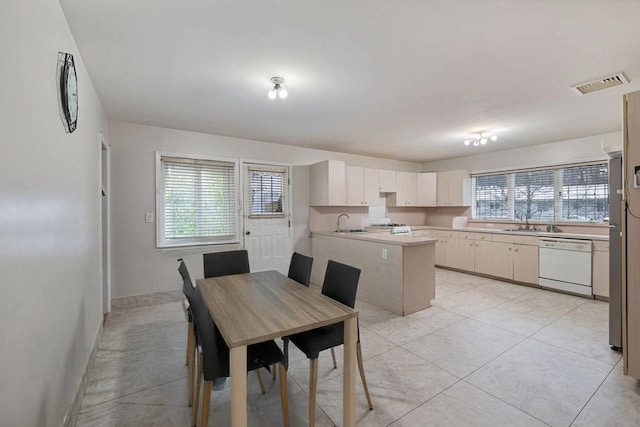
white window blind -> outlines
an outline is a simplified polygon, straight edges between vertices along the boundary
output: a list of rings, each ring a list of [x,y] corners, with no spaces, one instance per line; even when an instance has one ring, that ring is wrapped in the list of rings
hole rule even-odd
[[[245,203],[248,209],[245,213],[252,217],[285,217],[288,212],[288,169],[284,167],[261,165],[248,164],[245,173],[246,186]]]
[[[560,220],[565,221],[601,221],[608,216],[608,168],[605,162],[582,164],[482,174],[472,175],[473,207],[473,217],[479,219],[500,219],[521,220],[528,219],[544,221]]]
[[[514,200],[514,219],[525,219],[554,220],[554,171],[547,169],[515,173]]]
[[[562,219],[567,220],[590,221],[601,221],[608,216],[608,169],[606,165],[602,164],[589,165],[565,168],[562,171]]]
[[[161,183],[159,190],[160,203],[158,241],[160,247],[237,242],[237,176],[235,162],[184,158],[180,157],[161,156]]]
[[[474,205],[474,218],[489,218],[508,219],[508,195],[507,174],[495,175],[480,176],[473,179]]]

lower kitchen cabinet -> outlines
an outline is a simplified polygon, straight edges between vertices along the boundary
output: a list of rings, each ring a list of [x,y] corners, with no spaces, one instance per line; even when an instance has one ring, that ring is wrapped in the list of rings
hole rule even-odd
[[[513,244],[513,280],[526,283],[538,283],[539,274],[538,265],[538,246],[517,244]]]
[[[475,271],[476,267],[476,248],[477,242],[473,240],[460,240],[459,243],[459,268],[463,270],[470,271]]]
[[[488,275],[492,275],[492,247],[493,241],[479,240],[475,242],[475,272],[482,274]]]
[[[504,242],[492,242],[492,268],[491,275],[502,278],[513,280],[514,262],[514,257],[513,244]]]
[[[460,268],[459,241],[458,236],[451,236],[446,238],[447,242],[445,246],[445,266],[452,268]]]

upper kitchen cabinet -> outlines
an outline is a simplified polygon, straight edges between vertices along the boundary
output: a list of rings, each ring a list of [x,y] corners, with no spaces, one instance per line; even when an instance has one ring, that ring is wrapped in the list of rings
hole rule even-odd
[[[396,193],[392,193],[388,198],[389,206],[401,207],[402,206],[408,207],[409,206],[418,206],[417,199],[417,188],[418,174],[411,172],[404,172],[398,171],[396,174]]]
[[[453,170],[455,171],[437,172],[437,206],[471,206],[471,185],[470,172],[466,170]]]
[[[393,193],[397,191],[397,172],[392,170],[379,170],[379,192],[386,193]]]
[[[379,191],[379,170],[352,166],[346,166],[346,198],[348,206],[377,206],[380,200]]]
[[[434,172],[430,173],[419,173],[417,176],[417,206],[436,206],[437,200],[436,190],[437,188],[437,174]]]
[[[346,170],[345,161],[328,160],[310,166],[310,206],[343,206],[347,205],[346,178],[345,180]]]

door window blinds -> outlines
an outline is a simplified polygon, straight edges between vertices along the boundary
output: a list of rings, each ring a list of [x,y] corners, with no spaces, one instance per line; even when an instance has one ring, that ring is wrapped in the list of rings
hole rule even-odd
[[[286,217],[288,213],[288,169],[285,167],[262,165],[248,164],[245,171],[246,188],[245,201],[246,210],[245,215],[252,217]]]
[[[235,243],[237,239],[237,217],[236,200],[237,176],[235,162],[181,158],[177,157],[161,156],[162,184],[159,193],[161,200],[160,237],[159,246],[175,246],[196,244]]]

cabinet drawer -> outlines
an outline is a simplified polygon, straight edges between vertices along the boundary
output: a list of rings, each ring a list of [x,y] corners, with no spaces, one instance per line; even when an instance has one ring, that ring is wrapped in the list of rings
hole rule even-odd
[[[492,236],[492,240],[495,242],[512,243],[513,243],[514,239],[514,235],[506,234],[502,234],[496,233]]]
[[[595,251],[609,251],[609,241],[604,241],[594,240],[593,243],[593,247]]]
[[[539,242],[539,240],[537,236],[526,236],[514,235],[513,238],[513,242],[517,244],[527,245],[538,246]]]
[[[491,236],[493,236],[489,233],[471,232],[461,232],[460,235],[460,239],[473,240],[479,240],[490,241],[492,240]]]

